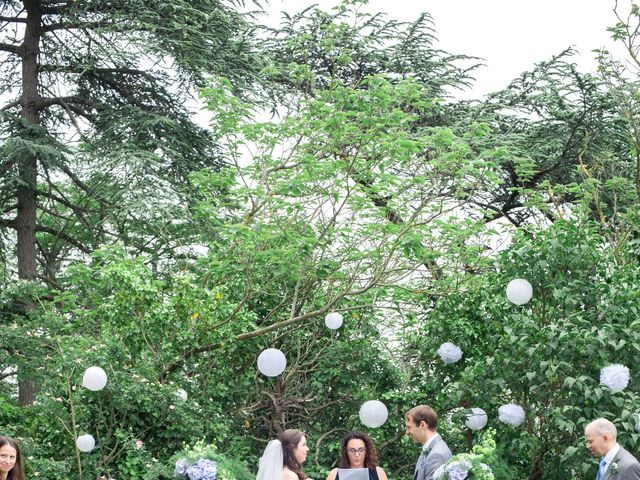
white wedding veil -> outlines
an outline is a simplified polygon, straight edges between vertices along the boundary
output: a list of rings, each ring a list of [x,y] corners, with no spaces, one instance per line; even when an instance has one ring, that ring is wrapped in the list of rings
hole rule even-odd
[[[281,442],[278,440],[271,440],[267,445],[259,462],[259,467],[256,480],[281,480],[283,471],[283,452]]]

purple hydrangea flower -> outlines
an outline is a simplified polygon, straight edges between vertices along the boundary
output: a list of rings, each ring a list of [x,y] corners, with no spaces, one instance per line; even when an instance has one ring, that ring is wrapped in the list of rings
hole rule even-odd
[[[193,465],[187,469],[187,473],[189,480],[216,480],[216,463],[208,459],[203,459],[201,458]]]
[[[175,472],[177,476],[183,477],[186,475],[187,471],[187,460],[184,458],[180,458],[176,463],[175,468]]]

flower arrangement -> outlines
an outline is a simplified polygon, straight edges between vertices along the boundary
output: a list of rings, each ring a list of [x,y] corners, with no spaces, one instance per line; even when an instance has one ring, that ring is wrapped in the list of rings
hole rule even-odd
[[[616,462],[612,462],[609,468],[610,473],[613,475],[617,474],[619,470],[619,467],[617,463]]]
[[[478,480],[494,480],[494,476],[490,467],[484,462],[493,455],[495,448],[495,441],[489,436],[479,445],[474,446],[471,453],[463,453],[453,456],[451,460],[437,469],[434,473],[433,480],[464,480],[468,478]]]
[[[199,458],[196,462],[189,466],[188,462],[186,458],[181,458],[176,463],[175,472],[178,477],[190,480],[216,480],[217,467],[215,462],[206,458]]]
[[[248,470],[242,461],[226,454],[219,453],[214,445],[208,444],[203,441],[198,441],[191,445],[185,445],[183,449],[172,456],[168,462],[159,462],[151,466],[146,472],[145,480],[165,480],[169,479],[184,480],[255,480],[255,473]]]

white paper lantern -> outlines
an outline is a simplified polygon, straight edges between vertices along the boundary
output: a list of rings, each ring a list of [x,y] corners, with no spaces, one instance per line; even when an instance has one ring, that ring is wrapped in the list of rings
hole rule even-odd
[[[175,393],[176,396],[180,401],[185,402],[188,398],[188,394],[185,390],[180,388]]]
[[[325,318],[325,325],[330,329],[335,330],[341,327],[343,323],[343,317],[340,313],[336,312],[332,312],[327,314]]]
[[[93,366],[86,369],[84,373],[83,378],[82,385],[88,389],[93,391],[97,391],[102,390],[105,386],[107,382],[107,374],[101,367]]]
[[[364,402],[359,411],[359,416],[362,423],[371,428],[376,428],[382,426],[386,421],[388,417],[388,411],[385,405],[381,401],[375,400],[371,400]]]
[[[465,424],[469,429],[474,430],[479,430],[485,427],[488,421],[488,417],[486,413],[483,409],[479,408],[472,408],[471,412],[467,413]]]
[[[525,414],[524,410],[521,406],[511,403],[500,406],[498,410],[499,416],[499,420],[507,424],[514,426],[518,426],[523,423],[525,418]]]
[[[437,351],[443,362],[447,364],[455,363],[460,360],[463,354],[461,349],[456,345],[450,342],[446,342],[441,344]]]
[[[93,450],[95,446],[95,440],[93,436],[89,434],[79,436],[76,440],[76,445],[79,450],[83,452],[89,452]]]
[[[625,389],[628,385],[630,377],[629,370],[626,366],[618,364],[614,364],[601,369],[600,376],[600,383],[610,388],[614,392],[619,392]]]
[[[528,280],[524,279],[515,279],[510,281],[506,289],[506,294],[509,301],[517,305],[522,305],[527,303],[531,299],[533,291],[532,286]]]
[[[279,375],[284,371],[287,362],[284,354],[280,350],[272,348],[263,350],[258,357],[257,364],[260,372],[269,377],[275,377]]]

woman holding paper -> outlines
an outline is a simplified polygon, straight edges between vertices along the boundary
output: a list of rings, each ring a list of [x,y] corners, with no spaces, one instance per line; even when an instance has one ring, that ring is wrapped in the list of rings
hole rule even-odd
[[[368,470],[368,480],[388,480],[387,476],[383,469],[377,465],[377,454],[375,446],[369,436],[364,433],[358,432],[350,432],[341,440],[341,452],[339,464],[339,468],[332,469],[326,480],[340,480],[340,470],[353,469],[364,469]]]

